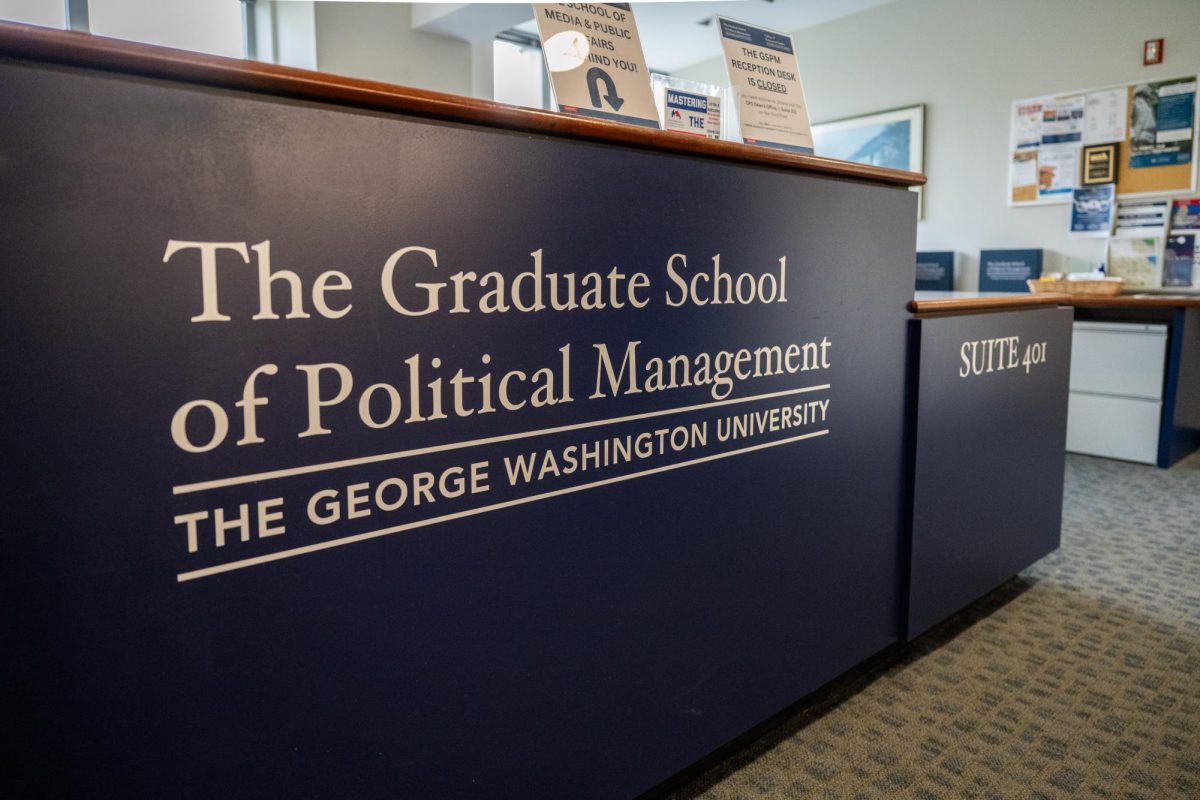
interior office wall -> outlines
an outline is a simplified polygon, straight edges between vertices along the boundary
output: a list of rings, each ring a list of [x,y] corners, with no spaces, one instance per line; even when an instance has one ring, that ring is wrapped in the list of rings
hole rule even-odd
[[[473,86],[472,47],[468,42],[414,30],[411,24],[411,6],[407,3],[336,2],[315,4],[316,64],[320,71],[463,95],[471,95]]]
[[[97,35],[237,58],[244,56],[242,4],[238,2],[218,2],[208,0],[87,0],[89,31]],[[66,28],[66,0],[0,0],[0,19],[58,28]]]
[[[89,30],[97,35],[136,41],[236,58],[244,57],[242,6],[240,2],[197,2],[189,0],[88,0]]]
[[[980,248],[1046,247],[1048,269],[1087,270],[1104,258],[1104,241],[1069,235],[1070,204],[1009,209],[1006,200],[1011,101],[1044,94],[1200,73],[1200,0],[1088,0],[1006,0],[1002,4],[971,0],[904,0],[794,33],[802,81],[814,123],[920,103],[926,103],[925,165],[928,178],[924,221],[918,224],[918,248],[928,250],[957,250],[960,254],[957,289],[976,289]],[[722,60],[713,59],[676,72],[679,77],[728,84]],[[1150,68],[1140,65],[1143,40],[1165,37],[1164,63]]]
[[[489,37],[470,43],[471,73],[471,87],[470,94],[474,97],[484,99],[493,99],[494,95],[495,70],[494,37]]]
[[[61,29],[66,26],[65,0],[0,0],[0,20],[6,20]]]
[[[311,70],[317,70],[316,46],[315,11],[313,0],[256,0],[252,7],[255,18],[254,30],[256,42],[255,56],[258,60]]]
[[[495,75],[492,96],[497,102],[537,109],[543,108],[543,88],[542,53],[538,48],[526,47],[509,42],[495,41],[491,43],[495,68]]]
[[[413,29],[411,3],[321,2],[310,0],[257,0],[253,5],[256,58],[264,61],[452,93],[490,98],[493,90],[493,36],[486,36],[473,43]],[[240,58],[243,54],[242,2],[230,0],[89,0],[91,31],[96,34]],[[0,19],[60,28],[65,27],[65,0],[0,0]]]

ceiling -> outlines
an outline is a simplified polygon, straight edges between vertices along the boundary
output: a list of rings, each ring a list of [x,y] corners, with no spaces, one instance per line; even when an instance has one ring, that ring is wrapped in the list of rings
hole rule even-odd
[[[716,25],[700,23],[720,15],[789,33],[891,3],[897,0],[718,0],[714,2],[633,2],[633,9],[648,65],[653,71],[674,72],[696,63],[720,56],[721,50]],[[471,41],[478,40],[481,31],[499,19],[499,9],[482,3],[458,5],[454,13],[441,13],[435,24],[423,25],[414,18],[414,25],[428,31]],[[532,5],[510,4],[507,9],[511,27],[536,34]],[[487,35],[494,35],[500,29],[493,29]]]

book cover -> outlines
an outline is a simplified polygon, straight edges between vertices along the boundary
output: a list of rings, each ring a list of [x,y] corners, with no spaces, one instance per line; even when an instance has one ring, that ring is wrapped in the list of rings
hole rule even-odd
[[[916,276],[915,289],[919,291],[952,291],[954,287],[954,271],[955,253],[951,251],[919,251],[916,255]]]
[[[980,254],[979,283],[979,292],[1028,292],[1025,280],[1035,279],[1041,275],[1043,266],[1043,249],[996,249],[994,250],[982,250]]]

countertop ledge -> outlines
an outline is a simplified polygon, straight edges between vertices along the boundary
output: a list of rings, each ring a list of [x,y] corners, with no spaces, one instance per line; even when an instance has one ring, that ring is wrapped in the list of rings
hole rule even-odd
[[[1058,293],[1041,293],[917,292],[915,297],[907,306],[913,314],[957,313],[994,310],[1013,310],[1055,305],[1091,308],[1177,308],[1200,307],[1200,295],[1123,295],[1104,297]]]

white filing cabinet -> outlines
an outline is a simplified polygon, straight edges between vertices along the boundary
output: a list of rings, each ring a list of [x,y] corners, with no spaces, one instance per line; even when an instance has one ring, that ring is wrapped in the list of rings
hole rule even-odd
[[[1153,464],[1157,461],[1167,347],[1167,329],[1166,325],[1098,322],[1075,322],[1073,336],[1067,433],[1067,451]]]

